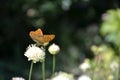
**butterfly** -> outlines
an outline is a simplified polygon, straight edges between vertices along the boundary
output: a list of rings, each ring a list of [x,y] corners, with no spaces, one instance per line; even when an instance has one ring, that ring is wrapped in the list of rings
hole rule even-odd
[[[29,36],[30,34],[30,36],[33,40],[34,41],[42,45],[46,44],[53,40],[55,37],[55,35],[53,34],[48,35],[44,35],[41,29],[39,28],[35,31],[30,31]]]

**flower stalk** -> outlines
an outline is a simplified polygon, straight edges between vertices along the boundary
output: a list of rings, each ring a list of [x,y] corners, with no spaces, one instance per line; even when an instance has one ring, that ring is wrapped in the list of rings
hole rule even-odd
[[[32,60],[31,64],[29,74],[29,79],[27,80],[31,80],[32,73],[33,65],[34,62]]]
[[[42,76],[43,80],[45,80],[45,61],[43,61],[42,64]]]
[[[46,75],[45,72],[45,57],[44,60],[42,62],[42,79],[45,80]],[[44,46],[42,46],[43,48],[44,53],[46,50],[46,46],[42,45]]]
[[[52,76],[54,76],[55,70],[56,58],[56,54],[58,54],[60,50],[59,46],[54,43],[55,44],[50,45],[48,49],[49,53],[53,55],[53,60],[52,65],[53,63],[52,68]]]
[[[54,76],[55,69],[56,61],[56,55],[53,55],[53,63],[52,72],[52,76]]]

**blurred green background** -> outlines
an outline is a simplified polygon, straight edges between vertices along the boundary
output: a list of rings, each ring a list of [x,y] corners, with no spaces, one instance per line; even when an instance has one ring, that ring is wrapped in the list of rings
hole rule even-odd
[[[24,51],[25,52],[28,45],[34,43],[30,37],[29,38],[29,33],[31,30],[35,30],[40,27],[43,31],[43,33],[48,34],[52,33],[56,35],[55,39],[50,43],[55,43],[59,45],[61,49],[60,54],[57,55],[57,67],[56,71],[65,71],[74,73],[76,75],[78,74],[77,69],[79,65],[83,60],[86,57],[93,59],[93,54],[91,54],[90,47],[93,43],[98,45],[102,43],[108,43],[106,39],[104,39],[104,36],[101,36],[100,31],[102,20],[102,15],[110,9],[116,9],[116,7],[119,7],[120,3],[116,0],[0,0],[0,80],[11,80],[12,77],[17,76],[21,76],[27,79],[28,74],[30,65],[30,61],[29,63],[24,55]],[[34,65],[33,75],[33,80],[37,80],[41,78],[41,63],[38,63]],[[47,54],[46,61],[46,69],[47,77],[50,77],[51,69],[52,65],[51,64],[51,55]],[[105,28],[101,28],[103,35],[108,34],[107,31],[109,28]],[[114,37],[114,35],[112,35],[112,39],[116,39],[115,40],[111,40],[111,36],[109,39],[107,36],[108,41],[115,42],[117,39],[119,45],[119,40]],[[111,43],[111,46],[114,47],[114,44]],[[120,29],[120,27],[119,26],[119,30],[117,27],[118,33]],[[110,29],[112,29],[113,25]]]

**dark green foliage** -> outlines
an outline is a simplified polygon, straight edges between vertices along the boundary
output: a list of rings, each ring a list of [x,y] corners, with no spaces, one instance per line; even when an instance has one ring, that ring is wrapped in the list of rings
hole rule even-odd
[[[21,77],[27,78],[29,69],[30,62],[28,62],[26,57],[24,57],[24,53],[26,49],[29,44],[34,43],[29,36],[29,31],[34,30],[38,28],[42,28],[43,32],[47,34],[52,33],[56,35],[56,38],[52,41],[60,45],[61,49],[60,53],[57,57],[59,63],[57,63],[57,70],[60,70],[59,69],[68,71],[71,69],[71,65],[75,64],[73,67],[80,63],[84,57],[85,56],[92,58],[94,56],[90,54],[89,46],[90,47],[93,43],[98,44],[100,44],[102,40],[101,39],[98,31],[99,27],[98,27],[101,21],[101,15],[109,9],[114,7],[114,3],[110,0],[111,1],[103,0],[65,0],[70,2],[63,2],[62,4],[62,0],[1,0],[0,3],[0,80],[10,80],[12,77],[17,76],[23,76]],[[36,64],[34,68],[39,69],[38,72],[35,69],[34,72],[37,72],[33,75],[37,80],[41,77],[37,74],[41,75],[39,71],[40,71],[40,65]],[[46,63],[48,64],[47,66],[48,74],[50,73],[51,63]],[[76,53],[72,53],[71,49],[75,49]],[[50,57],[49,61],[52,58],[48,54],[48,57]],[[82,54],[82,53],[86,53],[87,54]],[[68,64],[68,66],[65,65]],[[75,54],[77,55],[72,55]]]

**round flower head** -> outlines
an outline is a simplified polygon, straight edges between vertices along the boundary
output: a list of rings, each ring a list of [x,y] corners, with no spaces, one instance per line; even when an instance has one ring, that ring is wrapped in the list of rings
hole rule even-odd
[[[50,47],[48,49],[49,52],[54,55],[57,54],[60,50],[59,46],[55,44],[54,44],[50,45]]]
[[[12,80],[26,80],[24,78],[20,77],[13,77]]]
[[[64,72],[60,72],[56,74],[56,76],[49,80],[74,80],[74,78],[73,74],[68,73]]]
[[[110,64],[110,68],[114,71],[116,71],[119,67],[119,66],[118,62],[114,61]]]
[[[85,72],[86,71],[89,69],[90,69],[90,68],[89,60],[88,59],[84,59],[86,60],[81,64],[80,64],[79,68],[83,71]]]
[[[86,75],[81,75],[83,76],[78,77],[78,80],[91,80],[91,78],[90,77]]]
[[[45,57],[45,53],[44,50],[40,48],[35,45],[31,44],[33,45],[29,45],[24,55],[28,58],[28,61],[32,60],[35,64],[37,62],[40,61],[40,62],[44,61]]]

